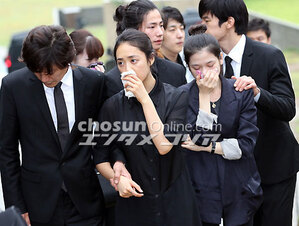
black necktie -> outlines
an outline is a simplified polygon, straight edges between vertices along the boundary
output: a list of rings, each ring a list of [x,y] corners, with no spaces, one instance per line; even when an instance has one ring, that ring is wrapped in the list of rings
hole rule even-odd
[[[61,147],[62,151],[64,150],[67,140],[69,133],[69,126],[67,110],[65,101],[63,93],[61,89],[62,82],[60,82],[55,86],[54,91],[54,97],[56,110],[57,118],[57,131]]]
[[[227,78],[231,78],[234,74],[234,73],[233,69],[231,65],[232,59],[228,56],[226,56],[225,59],[226,68],[224,77]]]

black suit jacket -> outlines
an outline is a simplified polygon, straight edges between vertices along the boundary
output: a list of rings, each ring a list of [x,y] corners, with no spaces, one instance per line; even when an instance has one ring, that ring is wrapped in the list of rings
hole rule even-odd
[[[250,40],[252,39],[247,38],[241,66],[241,75],[248,75],[252,77],[260,89],[261,93],[259,100],[256,105],[258,110],[257,114],[258,118],[257,123],[260,132],[258,138],[254,153],[260,174],[262,179],[262,183],[269,184],[281,182],[295,174],[299,168],[299,149],[298,144],[289,126],[289,122],[295,115],[295,98],[286,62],[283,53],[278,49],[273,46]]]
[[[154,72],[158,75],[159,79],[161,82],[170,84],[176,87],[186,84],[185,72],[185,68],[181,65],[158,57],[155,57],[155,61],[152,67]],[[107,94],[109,98],[123,89],[123,86],[120,77],[120,72],[116,65],[113,69],[106,73],[106,84]]]
[[[104,83],[104,76],[100,76],[91,70],[80,67],[73,70],[74,95],[75,99],[75,122],[63,153],[59,141],[48,105],[44,89],[40,80],[26,67],[7,75],[2,82],[0,104],[0,153],[1,173],[4,199],[6,207],[14,205],[20,208],[22,212],[29,212],[30,219],[37,222],[47,222],[52,215],[56,205],[63,180],[73,202],[81,215],[86,218],[100,215],[103,207],[103,195],[94,168],[92,157],[92,151],[90,146],[80,146],[79,143],[87,141],[83,136],[83,132],[78,130],[78,123],[97,116],[100,107],[103,101]],[[20,141],[22,156],[22,165],[20,166],[18,145]]]

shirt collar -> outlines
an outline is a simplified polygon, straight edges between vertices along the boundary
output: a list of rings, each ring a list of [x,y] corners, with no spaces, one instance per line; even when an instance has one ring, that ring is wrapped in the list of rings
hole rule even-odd
[[[243,34],[238,42],[234,47],[229,53],[230,54],[225,54],[223,51],[224,58],[228,55],[232,60],[240,64],[241,64],[242,58],[244,51],[246,42],[246,38],[244,34]]]
[[[67,71],[66,73],[61,80],[62,84],[62,86],[73,87],[73,83],[72,70],[71,66],[69,66]],[[54,87],[47,87],[44,83],[43,86],[46,91],[47,90],[54,90]]]
[[[69,66],[67,71],[63,78],[62,77],[61,82],[65,85],[69,87],[72,87],[73,86],[72,71],[71,66]]]

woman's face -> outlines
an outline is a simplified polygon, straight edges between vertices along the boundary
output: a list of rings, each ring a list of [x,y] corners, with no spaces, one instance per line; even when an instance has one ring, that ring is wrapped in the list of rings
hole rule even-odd
[[[163,20],[162,20],[160,12],[156,9],[149,11],[150,12],[146,15],[145,15],[142,23],[139,29],[139,31],[141,31],[148,35],[148,36],[150,39],[154,50],[159,50],[161,47],[163,39],[163,34],[164,30],[163,25]]]
[[[83,67],[87,67],[92,63],[94,63],[98,61],[99,60],[95,58],[90,60],[89,61],[88,56],[86,52],[86,49],[84,49],[82,53],[77,55],[76,56],[74,62],[76,64]]]
[[[154,60],[154,57],[148,60],[146,57],[145,53],[143,52],[138,48],[131,45],[127,42],[124,42],[118,46],[116,53],[117,65],[121,73],[132,70],[134,71],[141,81],[144,81],[151,72],[150,67]]]
[[[204,76],[208,70],[213,70],[218,71],[218,76],[220,73],[223,62],[222,56],[221,54],[220,58],[216,57],[213,53],[210,52],[206,49],[202,49],[202,50],[197,52],[190,57],[189,64],[189,68],[195,79],[199,70]]]

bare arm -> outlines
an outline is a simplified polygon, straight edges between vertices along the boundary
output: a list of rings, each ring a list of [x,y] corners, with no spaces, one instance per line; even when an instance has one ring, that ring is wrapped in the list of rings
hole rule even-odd
[[[138,197],[142,197],[143,196],[142,192],[143,192],[138,184],[133,181],[132,179],[124,177],[125,176],[120,176],[120,180],[118,184],[117,185],[118,190],[121,197],[128,198],[132,196]],[[102,162],[104,163],[97,164],[96,167],[99,172],[108,180],[111,180],[114,176],[114,172],[109,162]],[[137,189],[140,193],[136,192]]]
[[[124,79],[128,81],[125,86],[126,89],[134,94],[139,102],[141,103],[144,113],[149,132],[152,137],[153,142],[157,149],[160,154],[163,155],[167,154],[172,148],[173,146],[165,136],[164,133],[164,125],[161,120],[152,101],[147,92],[142,82],[137,76],[127,75]]]

